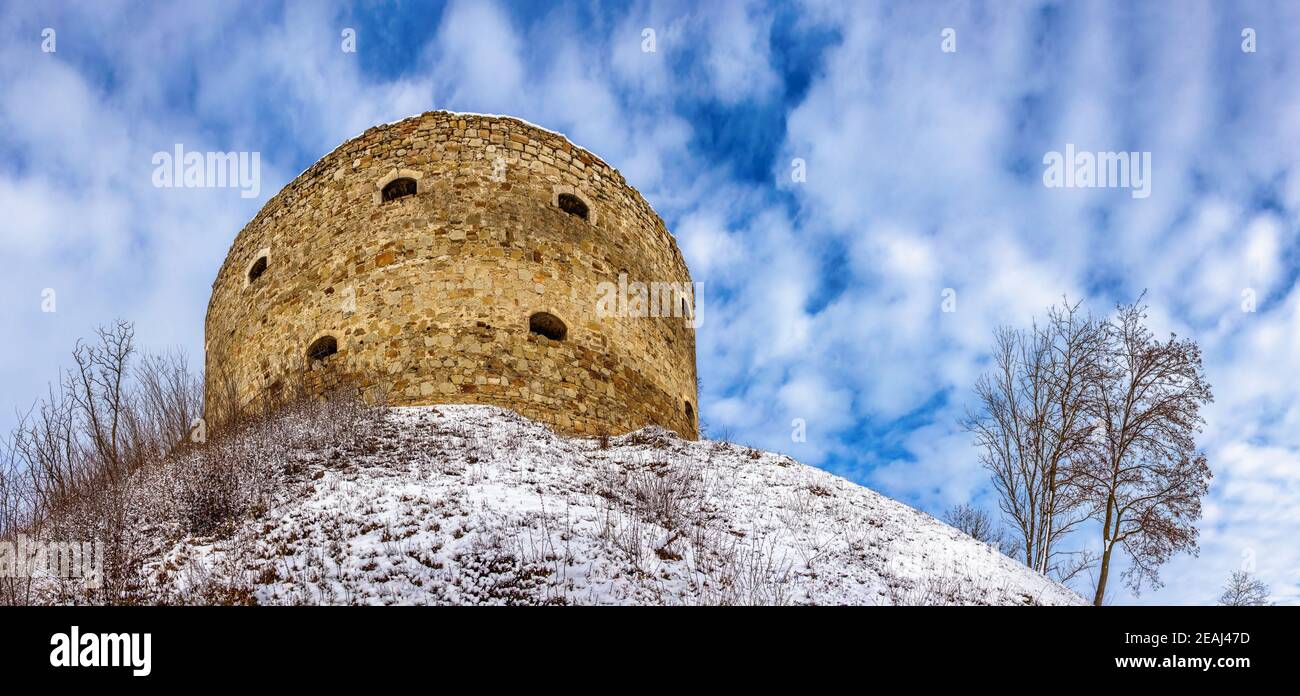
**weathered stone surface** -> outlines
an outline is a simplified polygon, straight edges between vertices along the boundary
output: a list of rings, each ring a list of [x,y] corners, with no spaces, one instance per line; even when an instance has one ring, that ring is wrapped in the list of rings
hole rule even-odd
[[[369,130],[335,149],[279,192],[238,235],[214,283],[206,321],[208,408],[229,383],[245,405],[289,383],[301,382],[314,392],[348,384],[391,404],[480,403],[507,407],[567,434],[618,434],[654,423],[697,438],[695,334],[686,317],[601,317],[597,313],[598,283],[618,283],[620,272],[639,282],[691,283],[683,257],[661,219],[616,170],[558,135],[510,118],[432,112]],[[529,316],[545,311],[563,320],[568,335],[557,341],[529,332]],[[381,203],[382,186],[399,176],[417,180],[417,194]],[[336,338],[339,353],[312,364],[306,348],[322,335]],[[556,203],[560,192],[578,196],[590,208],[587,221],[562,211]],[[250,283],[247,272],[261,255],[268,258],[267,271]]]

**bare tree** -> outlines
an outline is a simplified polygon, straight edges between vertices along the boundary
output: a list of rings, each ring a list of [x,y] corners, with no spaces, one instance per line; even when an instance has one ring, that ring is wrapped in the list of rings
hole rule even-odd
[[[1146,313],[1140,301],[1117,308],[1117,315],[1106,324],[1107,348],[1099,377],[1099,385],[1088,405],[1098,426],[1092,441],[1092,453],[1076,477],[1100,525],[1103,542],[1094,605],[1102,605],[1115,547],[1123,547],[1132,560],[1123,577],[1136,593],[1145,581],[1159,587],[1158,567],[1179,551],[1198,551],[1196,522],[1201,515],[1201,498],[1207,491],[1211,473],[1204,455],[1196,450],[1195,435],[1201,431],[1200,407],[1212,401],[1211,387],[1205,380],[1199,346],[1191,339],[1156,340],[1145,325]]]
[[[1229,606],[1266,606],[1270,604],[1268,600],[1270,592],[1269,586],[1260,580],[1253,578],[1247,571],[1234,571],[1231,577],[1218,601],[1218,605]]]
[[[1105,350],[1105,335],[1101,323],[1081,313],[1079,304],[1066,303],[1050,309],[1046,322],[1027,331],[1001,327],[995,333],[994,371],[981,377],[975,388],[980,407],[967,415],[963,426],[975,435],[983,466],[990,471],[1001,509],[1020,538],[1016,540],[1027,566],[1065,582],[1091,563],[1090,556],[1064,551],[1060,542],[1067,533],[1087,518],[1085,502],[1075,481],[1076,472],[1087,451],[1093,426],[1086,407],[1098,382],[1098,367]]]
[[[25,518],[39,517],[38,512],[51,506],[82,485],[89,474],[84,455],[85,448],[79,436],[75,412],[70,400],[62,397],[62,393],[51,387],[47,398],[27,413],[20,416],[9,445],[16,469],[24,474],[26,486],[22,493],[23,504],[31,508]]]
[[[123,470],[121,428],[127,407],[125,389],[131,356],[134,352],[134,328],[129,322],[118,321],[115,325],[96,329],[99,342],[95,344],[79,341],[73,354],[75,366],[65,381],[66,393],[83,423],[85,432],[90,436],[90,443],[110,479],[115,479]]]

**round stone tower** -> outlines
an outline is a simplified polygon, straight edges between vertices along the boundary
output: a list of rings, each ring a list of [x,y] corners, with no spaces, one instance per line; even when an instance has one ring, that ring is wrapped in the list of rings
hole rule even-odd
[[[343,387],[392,405],[475,403],[501,406],[546,423],[565,434],[618,434],[656,423],[693,440],[698,435],[693,288],[684,259],[660,217],[614,168],[559,135],[513,118],[432,112],[368,130],[325,156],[274,196],[238,235],[214,283],[206,319],[207,406],[248,405],[277,392],[300,386],[315,395]]]

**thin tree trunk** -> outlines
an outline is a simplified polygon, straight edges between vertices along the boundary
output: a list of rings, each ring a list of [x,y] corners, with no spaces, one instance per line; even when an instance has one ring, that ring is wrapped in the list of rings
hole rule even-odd
[[[1119,536],[1119,517],[1121,513],[1117,510],[1114,493],[1110,493],[1110,496],[1106,497],[1106,519],[1101,528],[1101,574],[1097,575],[1097,593],[1092,598],[1092,606],[1101,606],[1101,602],[1106,596],[1106,578],[1110,573],[1110,554],[1115,548],[1115,537]],[[1112,490],[1114,490],[1114,479],[1112,479]],[[1114,526],[1114,532],[1112,532],[1112,522]]]
[[[1101,562],[1099,578],[1093,602],[1094,606],[1102,606],[1107,582],[1108,570],[1113,545],[1108,543],[1104,551]]]
[[[1103,552],[1097,586],[1094,598],[1094,606],[1102,606],[1108,575],[1109,564],[1114,544],[1111,531],[1112,518],[1115,514],[1115,499],[1113,494],[1108,496],[1105,517],[1103,525]]]

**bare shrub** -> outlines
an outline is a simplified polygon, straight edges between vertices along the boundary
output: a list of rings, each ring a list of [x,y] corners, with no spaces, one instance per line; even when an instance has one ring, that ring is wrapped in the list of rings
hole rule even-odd
[[[97,591],[62,597],[65,601],[95,601],[103,597],[127,597],[135,586],[130,570],[140,558],[139,531],[128,523],[126,481],[145,464],[158,460],[182,443],[202,404],[202,378],[189,370],[187,357],[181,352],[139,355],[135,346],[133,325],[119,321],[96,330],[93,341],[78,341],[72,353],[72,365],[31,409],[23,414],[0,454],[5,469],[0,478],[0,538],[11,539],[21,533],[39,539],[100,541],[106,550],[103,586]],[[0,589],[0,602],[23,603],[37,599],[20,582],[6,582]]]
[[[151,587],[141,568],[167,530],[200,535],[223,534],[242,516],[266,510],[276,477],[290,472],[274,470],[284,462],[294,462],[296,454],[326,449],[328,445],[355,445],[359,425],[375,411],[349,393],[318,401],[305,400],[302,388],[293,385],[241,411],[230,402],[222,407],[220,424],[208,421],[206,441],[190,442],[191,428],[198,424],[204,401],[202,376],[190,371],[184,353],[138,354],[131,323],[120,321],[97,330],[93,341],[79,341],[72,354],[73,365],[26,414],[22,414],[12,434],[0,443],[0,539],[11,540],[21,533],[36,539],[97,541],[103,544],[104,566],[100,587],[54,579],[36,588],[28,578],[0,578],[0,604],[143,602]],[[212,595],[235,601],[242,595],[236,586]]]
[[[625,466],[608,467],[599,483],[601,495],[624,502],[642,518],[668,529],[676,529],[695,516],[706,498],[706,483],[702,469],[692,461],[654,459],[644,463],[631,463]]]
[[[552,591],[554,570],[545,559],[539,559],[535,555],[521,553],[517,543],[496,534],[476,536],[467,551],[457,554],[455,559],[462,569],[453,582],[458,585],[466,600],[472,603],[516,605],[566,604],[565,597]]]
[[[242,510],[238,502],[239,488],[239,472],[235,463],[222,457],[194,456],[172,468],[177,494],[178,508],[186,533],[202,536],[211,535],[223,530],[228,523],[233,522]]]
[[[944,522],[977,540],[993,547],[1008,557],[1023,561],[1023,541],[1012,535],[1007,534],[987,512],[968,504],[961,504],[947,508],[943,517]]]

